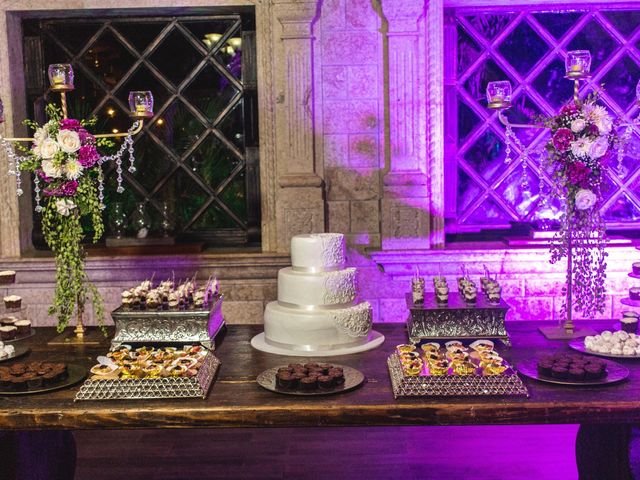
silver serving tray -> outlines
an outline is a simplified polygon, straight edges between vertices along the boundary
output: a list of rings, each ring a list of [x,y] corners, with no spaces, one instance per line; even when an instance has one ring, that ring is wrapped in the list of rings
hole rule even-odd
[[[279,368],[286,367],[286,364],[266,370],[259,374],[256,380],[259,385],[264,388],[273,392],[289,395],[300,396],[322,396],[346,392],[357,388],[363,384],[364,380],[364,376],[360,371],[351,367],[335,364],[331,365],[343,368],[345,383],[334,387],[330,389],[317,389],[313,391],[304,391],[297,389],[288,389],[277,386],[276,381],[276,375]]]
[[[14,355],[10,355],[5,357],[0,358],[0,362],[3,362],[15,359],[16,358],[20,357],[30,352],[31,350],[29,347],[21,346],[20,345],[15,347]]]
[[[462,396],[529,396],[528,390],[517,374],[510,368],[507,373],[489,376],[475,375],[410,376],[404,374],[398,354],[394,353],[387,359],[394,397],[423,397],[434,396],[439,397]]]
[[[612,361],[603,360],[606,364],[607,372],[607,376],[603,378],[595,380],[564,380],[546,376],[539,374],[537,370],[537,359],[532,359],[518,365],[518,371],[525,376],[542,382],[556,384],[571,386],[593,386],[613,384],[624,380],[628,377],[629,373],[628,369]]]
[[[584,343],[584,339],[576,339],[569,342],[569,347],[579,352],[592,355],[606,358],[627,359],[636,359],[640,358],[640,355],[620,355],[603,353],[597,352],[587,349]]]
[[[202,344],[209,349],[215,349],[215,337],[222,331],[225,324],[222,312],[223,295],[218,295],[209,309],[175,310],[126,310],[121,306],[111,313],[116,329],[115,335],[111,342],[112,349],[117,348],[124,343],[129,344],[156,344],[161,343],[184,344]]]
[[[206,398],[219,368],[221,362],[209,351],[196,377],[173,377],[146,379],[112,379],[96,380],[92,377],[83,383],[73,401],[98,400],[140,400],[178,398]]]

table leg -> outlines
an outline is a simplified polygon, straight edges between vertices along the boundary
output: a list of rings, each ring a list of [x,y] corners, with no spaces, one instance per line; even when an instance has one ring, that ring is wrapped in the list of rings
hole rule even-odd
[[[3,474],[9,474],[5,478],[16,480],[73,480],[75,475],[76,455],[76,446],[72,431],[2,431],[0,435],[0,450],[2,454],[2,466]]]
[[[631,425],[599,425],[581,424],[576,439],[576,460],[580,480],[632,480],[629,457],[629,448]]]

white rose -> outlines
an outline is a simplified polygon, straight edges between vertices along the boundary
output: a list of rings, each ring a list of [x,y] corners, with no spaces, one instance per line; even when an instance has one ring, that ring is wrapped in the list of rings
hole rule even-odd
[[[607,115],[598,119],[595,123],[595,124],[598,129],[600,134],[603,135],[608,134],[611,132],[613,125],[612,118]]]
[[[58,178],[62,176],[62,167],[56,166],[52,160],[42,160],[41,167],[45,175],[50,178]]]
[[[73,153],[79,150],[81,146],[81,142],[78,133],[74,131],[68,130],[60,130],[57,136],[57,140],[60,147],[64,152],[69,153]]]
[[[582,119],[579,118],[571,122],[571,128],[572,132],[577,133],[583,131],[586,126],[586,122]]]
[[[592,143],[589,152],[589,156],[594,159],[598,159],[605,155],[608,149],[608,140],[604,137],[600,137]]]
[[[64,216],[68,216],[72,210],[76,208],[75,204],[72,200],[66,199],[58,199],[55,203],[58,213]]]
[[[44,140],[48,138],[48,134],[46,130],[43,128],[39,128],[35,131],[34,136],[34,145],[38,145],[42,143]]]
[[[586,210],[592,208],[595,204],[597,199],[595,194],[591,190],[585,189],[581,189],[576,193],[575,200],[575,206],[577,210]]]
[[[44,159],[51,159],[57,154],[60,149],[58,143],[50,138],[46,138],[42,143],[36,146],[35,151],[36,154]]]
[[[573,154],[577,157],[582,158],[588,155],[591,147],[592,142],[585,137],[579,138],[571,143],[571,150]]]
[[[70,180],[77,180],[83,173],[83,168],[77,159],[72,158],[68,160],[65,166],[65,173],[66,177]]]

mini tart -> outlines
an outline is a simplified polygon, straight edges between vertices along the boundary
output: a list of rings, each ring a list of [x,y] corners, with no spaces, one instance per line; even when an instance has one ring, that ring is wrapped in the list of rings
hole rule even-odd
[[[156,377],[161,376],[163,369],[163,367],[159,365],[155,364],[151,364],[144,367],[143,370],[147,376],[152,377]]]
[[[461,341],[456,340],[452,340],[454,341],[449,341],[445,343],[445,349],[448,351],[452,349],[461,349],[465,348]]]
[[[437,376],[441,376],[447,374],[449,367],[449,363],[443,360],[439,360],[441,361],[434,362],[429,365],[429,369],[430,375]]]
[[[494,349],[494,344],[492,341],[488,340],[480,339],[482,340],[477,340],[470,344],[469,347],[474,350],[479,351],[490,351]]]
[[[170,365],[166,370],[169,376],[175,377],[179,377],[187,375],[186,374],[188,369],[185,366],[181,365]]]
[[[115,365],[107,365],[99,364],[92,367],[90,371],[93,374],[99,376],[104,376],[111,375],[117,372],[119,368]]]
[[[196,359],[192,357],[181,357],[183,358],[176,359],[172,364],[172,365],[177,366],[182,366],[186,368],[187,369],[195,368],[196,367],[198,363]]]
[[[16,272],[12,270],[3,270],[5,271],[0,271],[0,284],[10,284],[15,282],[15,280]]]
[[[470,362],[460,362],[453,365],[453,370],[454,374],[463,376],[470,375],[474,374],[476,370],[476,366]]]
[[[397,346],[396,345],[396,350],[400,353],[407,353],[415,351],[416,349],[415,345],[406,344],[402,344]]]
[[[435,342],[430,342],[422,345],[421,348],[425,353],[436,352],[440,351],[440,344]]]

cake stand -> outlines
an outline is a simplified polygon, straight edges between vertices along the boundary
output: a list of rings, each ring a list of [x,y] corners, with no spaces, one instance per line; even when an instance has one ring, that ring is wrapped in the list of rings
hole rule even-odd
[[[305,348],[306,346],[302,345],[289,348],[285,346],[276,346],[266,342],[264,331],[252,338],[251,345],[256,349],[268,353],[279,355],[306,357],[327,357],[354,354],[370,350],[379,346],[384,342],[385,338],[382,334],[373,330],[368,335],[367,342],[353,346],[348,346],[325,349],[326,350],[316,349],[312,350]]]

